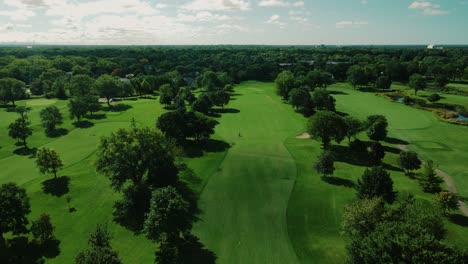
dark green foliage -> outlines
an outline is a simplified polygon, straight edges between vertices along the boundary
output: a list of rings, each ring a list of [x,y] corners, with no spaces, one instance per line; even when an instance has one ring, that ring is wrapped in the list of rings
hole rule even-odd
[[[443,211],[445,213],[449,212],[449,211],[458,209],[458,202],[460,201],[460,197],[457,195],[449,191],[442,191],[435,195],[434,200],[435,204],[440,207]]]
[[[422,163],[418,156],[415,152],[411,151],[402,151],[399,156],[398,160],[397,161],[400,167],[406,171],[408,173],[411,171],[416,170],[420,168]]]
[[[325,88],[332,83],[333,80],[331,74],[327,72],[325,72],[318,70],[314,70],[308,72],[304,79],[303,84],[311,90],[313,90],[316,88]]]
[[[161,264],[172,264],[176,263],[185,264],[197,264],[201,263],[208,264],[212,264],[216,263],[216,256],[212,252],[205,248],[198,238],[191,234],[187,232],[183,234],[183,237],[169,237],[165,235],[161,238],[159,242],[159,246],[155,253],[156,259],[156,263]]]
[[[11,78],[2,78],[4,79],[0,79],[0,100],[4,101],[5,105],[9,102],[11,102],[13,107],[16,107],[15,102],[20,99],[24,99],[26,97],[25,94],[25,83],[21,81]]]
[[[115,221],[124,227],[132,231],[136,232],[140,232],[143,228],[143,224],[145,220],[145,216],[149,209],[150,200],[151,196],[151,191],[148,186],[142,184],[137,185],[129,185],[123,190],[123,194],[121,199],[115,202],[114,207],[113,217]]]
[[[449,79],[448,79],[447,75],[443,74],[437,74],[434,80],[438,88],[443,89],[444,89],[447,84],[449,83]]]
[[[442,191],[441,190],[440,184],[444,181],[436,174],[434,163],[432,160],[428,160],[424,165],[423,168],[422,175],[421,173],[422,179],[420,180],[420,184],[424,192],[435,193]]]
[[[347,72],[347,78],[348,80],[355,89],[358,86],[362,86],[367,85],[368,81],[368,80],[365,69],[362,67],[358,65],[353,65],[355,66],[350,67],[348,71]]]
[[[290,71],[284,71],[280,73],[279,73],[275,81],[277,87],[277,91],[280,96],[285,100],[289,99],[289,93],[296,85],[294,74]]]
[[[224,108],[224,105],[228,104],[230,100],[230,94],[227,92],[223,90],[219,90],[210,93],[210,99],[213,104],[213,105],[220,106]]]
[[[366,133],[370,140],[379,141],[385,139],[388,133],[387,128],[388,125],[386,121],[379,119],[378,119],[369,126]]]
[[[70,118],[75,118],[79,121],[85,116],[89,109],[88,108],[88,103],[85,98],[78,98],[70,100],[69,105],[68,104],[70,114]]]
[[[27,147],[27,144],[26,139],[30,136],[32,135],[32,129],[30,128],[30,124],[31,124],[26,114],[22,114],[22,117],[19,118],[9,125],[8,130],[9,128],[8,135],[14,139],[21,140],[22,140],[24,147]]]
[[[95,80],[88,75],[82,74],[77,74],[72,77],[70,88],[70,94],[73,96],[79,96],[81,97],[90,95],[92,92],[92,87],[94,84]]]
[[[367,235],[374,230],[377,225],[381,223],[384,218],[385,209],[384,207],[384,203],[381,197],[373,197],[375,198],[357,200],[351,204],[345,207],[342,218],[342,228],[345,233],[349,236],[363,236]]]
[[[27,233],[27,226],[28,222],[27,215],[31,212],[30,207],[29,199],[27,195],[25,190],[14,183],[8,183],[0,185],[0,245],[1,247],[4,233],[11,232],[15,235]]]
[[[382,90],[386,90],[390,89],[392,83],[391,79],[387,76],[382,76],[378,77],[375,83],[375,87]]]
[[[174,187],[163,187],[165,188],[160,188],[154,191],[151,198],[149,211],[144,224],[144,231],[147,237],[152,240],[155,241],[159,240],[163,233],[170,237],[177,236],[182,232],[190,229],[192,219],[189,214],[189,205]]]
[[[49,173],[53,173],[55,178],[57,177],[57,173],[63,166],[63,164],[58,154],[55,150],[45,147],[38,149],[36,153],[36,159],[35,161],[36,165],[39,169],[42,174]]]
[[[330,151],[323,151],[320,156],[319,156],[317,161],[314,165],[314,169],[324,177],[328,175],[332,175],[335,169],[334,164],[334,156],[332,152]]]
[[[189,138],[194,138],[195,140],[199,140],[209,138],[210,135],[214,134],[214,128],[218,123],[217,121],[200,113],[196,112],[188,112],[177,110],[176,111],[164,113],[158,119],[156,126],[159,129],[167,136],[174,139],[180,143]]]
[[[303,107],[305,104],[307,99],[311,100],[310,99],[310,95],[308,91],[304,89],[300,88],[293,88],[289,93],[289,98],[290,102],[293,106],[295,108]]]
[[[32,234],[34,238],[39,244],[43,244],[47,242],[55,239],[54,235],[54,231],[55,227],[53,226],[51,222],[50,215],[45,213],[40,215],[38,219],[32,222],[31,231]]]
[[[367,147],[366,143],[358,139],[354,139],[356,140],[351,141],[349,146],[352,151],[358,153],[367,153]]]
[[[383,146],[378,142],[372,142],[370,147],[369,156],[370,162],[375,165],[380,164],[385,155],[385,151]]]
[[[343,118],[347,126],[347,130],[346,137],[348,138],[348,142],[351,142],[351,139],[356,137],[356,135],[363,131],[365,128],[363,122],[362,122],[358,119],[352,116],[347,116]]]
[[[418,90],[424,90],[425,87],[426,89],[426,80],[422,75],[418,74],[414,74],[410,76],[409,81],[409,85],[414,91],[416,96]]]
[[[108,105],[111,106],[110,104],[110,100],[114,97],[119,96],[121,93],[121,86],[116,78],[110,75],[106,74],[102,75],[95,81],[94,86],[99,96],[106,98],[107,100]]]
[[[393,182],[388,172],[384,170],[382,166],[377,166],[370,169],[366,169],[362,177],[358,179],[356,188],[357,192],[357,197],[361,199],[367,199],[377,197],[382,197],[386,202],[391,203],[395,200],[396,196],[396,192],[393,191]]]
[[[54,93],[56,98],[64,100],[67,99],[67,95],[66,91],[69,90],[69,85],[68,81],[63,78],[60,78],[55,81],[52,87]]]
[[[56,127],[62,124],[63,123],[63,119],[62,114],[61,114],[59,109],[55,106],[49,106],[40,111],[40,116],[42,124],[42,125],[45,129],[46,134],[50,135],[50,133],[55,131]]]
[[[76,264],[122,264],[117,252],[111,247],[110,242],[111,236],[106,225],[98,225],[95,230],[90,236],[88,243],[88,249],[81,252],[76,256],[75,261]]]
[[[210,111],[213,104],[208,93],[203,93],[193,102],[192,106],[192,110],[206,114]]]
[[[129,181],[133,184],[137,185],[145,182],[152,186],[166,186],[174,183],[177,179],[177,170],[174,163],[174,156],[172,152],[172,146],[160,132],[154,129],[134,127],[128,130],[120,129],[109,136],[102,138],[98,147],[96,165],[97,171],[105,175],[111,179],[111,184],[114,189],[120,190],[125,183]]]
[[[316,110],[323,110],[335,112],[335,102],[336,101],[329,93],[329,92],[322,90],[318,90],[313,92],[311,97],[312,103]]]
[[[201,88],[203,88],[210,92],[213,91],[221,89],[225,84],[222,83],[215,72],[211,71],[206,71],[202,74],[201,79]]]
[[[441,99],[440,95],[439,95],[435,93],[433,94],[432,94],[426,99],[432,103],[439,101]]]
[[[163,104],[170,105],[175,98],[177,94],[177,90],[169,84],[165,84],[161,86],[159,90],[160,96],[160,103]]]
[[[99,97],[94,95],[88,95],[79,98],[86,104],[86,108],[91,115],[96,112],[100,110],[101,107],[99,103]]]
[[[323,146],[327,147],[332,139],[338,143],[342,141],[345,137],[347,132],[346,128],[347,128],[346,124],[342,117],[337,114],[333,112],[327,111],[320,111],[316,113],[316,114],[309,118],[308,125],[308,132],[312,137],[321,139]]]

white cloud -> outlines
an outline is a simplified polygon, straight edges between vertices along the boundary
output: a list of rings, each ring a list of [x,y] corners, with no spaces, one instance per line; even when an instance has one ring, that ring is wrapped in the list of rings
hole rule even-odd
[[[448,11],[442,10],[440,9],[441,5],[430,2],[424,1],[415,1],[410,4],[409,9],[422,10],[422,14],[427,15],[445,15],[449,13]]]
[[[11,30],[23,28],[30,28],[33,26],[29,24],[16,24],[8,23],[0,26],[0,31],[5,30]]]
[[[364,21],[340,21],[335,24],[336,28],[360,28],[360,27],[368,25],[368,22]]]
[[[32,11],[27,9],[15,9],[13,10],[0,10],[0,16],[5,16],[12,20],[17,21],[23,21],[27,20],[31,17],[35,16],[35,12]]]
[[[179,21],[186,22],[193,22],[200,21],[198,22],[213,21],[224,21],[234,19],[229,16],[225,15],[214,14],[210,12],[206,11],[202,11],[193,15],[191,14],[186,14],[180,13],[176,16]]]
[[[265,23],[275,25],[282,29],[284,29],[287,24],[286,23],[281,21],[281,17],[277,14],[273,14],[266,22],[265,20]]]
[[[368,0],[361,0],[361,4],[365,4],[363,5],[368,4]]]
[[[258,6],[263,7],[301,7],[305,5],[304,1],[291,2],[280,0],[263,0],[258,3]]]
[[[183,9],[194,11],[207,10],[215,11],[228,10],[247,10],[251,7],[249,1],[245,0],[194,0],[182,6],[182,10]]]

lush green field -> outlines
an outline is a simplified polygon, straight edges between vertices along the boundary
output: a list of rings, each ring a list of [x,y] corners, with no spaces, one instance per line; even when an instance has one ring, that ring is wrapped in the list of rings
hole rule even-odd
[[[466,96],[455,94],[450,94],[441,92],[437,92],[441,97],[441,100],[437,103],[454,104],[459,105],[468,106],[468,96]],[[408,85],[396,84],[392,84],[392,89],[398,89],[403,91],[408,95],[414,96],[414,91],[407,86]],[[432,94],[436,92],[433,91],[427,90],[417,91],[417,97],[424,99],[425,99]],[[460,90],[467,90],[468,92],[468,85],[460,84],[452,84],[452,83],[447,85],[447,87],[453,87]]]
[[[365,167],[344,157],[336,163],[335,183],[324,182],[312,169],[313,163],[321,151],[319,143],[314,140],[295,138],[305,130],[306,119],[296,113],[276,95],[272,83],[247,82],[236,86],[236,94],[219,121],[214,138],[230,143],[228,151],[209,152],[200,157],[183,159],[198,176],[186,180],[200,194],[201,220],[195,224],[194,231],[206,246],[216,254],[220,263],[342,263],[345,258],[345,239],[340,233],[341,214],[344,206],[355,199],[355,191],[348,186],[361,175]],[[43,212],[49,212],[56,228],[56,236],[61,242],[59,256],[47,263],[72,263],[77,252],[85,247],[88,235],[98,223],[107,222],[114,237],[112,244],[119,251],[124,263],[153,263],[155,246],[142,236],[137,236],[112,222],[112,205],[119,195],[110,189],[108,180],[95,172],[94,165],[96,146],[100,137],[120,127],[128,127],[133,116],[140,125],[153,126],[158,115],[164,111],[157,100],[145,99],[123,101],[132,108],[119,112],[102,111],[106,118],[91,121],[95,124],[91,128],[75,129],[66,115],[64,127],[69,130],[67,135],[47,139],[39,122],[39,110],[52,103],[67,113],[66,102],[41,99],[18,102],[32,106],[34,110],[29,114],[35,132],[29,140],[29,147],[49,146],[61,153],[66,168],[59,175],[69,177],[69,193],[59,197],[43,193],[42,182],[51,177],[40,175],[30,157],[16,155],[14,141],[7,137],[6,128],[18,115],[0,109],[0,159],[0,183],[14,181],[26,188],[31,199],[33,219]],[[464,197],[468,197],[468,174],[465,163],[468,146],[466,139],[468,128],[444,123],[436,120],[430,112],[405,106],[374,95],[353,90],[346,84],[336,84],[328,89],[343,93],[335,95],[338,110],[362,118],[371,114],[385,114],[390,122],[390,137],[411,142],[409,148],[418,152],[424,159],[431,158],[444,170],[454,177],[458,189]],[[415,180],[410,179],[395,167],[397,152],[394,142],[385,142],[387,153],[384,161],[390,171],[400,198],[411,192],[418,198],[430,200],[433,196],[423,193]],[[449,240],[466,248],[468,244],[468,228],[448,222]],[[77,211],[69,213],[66,201],[67,195],[72,197],[71,205]],[[348,143],[343,142],[339,150]]]
[[[468,91],[468,84],[453,83],[449,83],[447,86],[447,87],[456,89],[464,91]]]

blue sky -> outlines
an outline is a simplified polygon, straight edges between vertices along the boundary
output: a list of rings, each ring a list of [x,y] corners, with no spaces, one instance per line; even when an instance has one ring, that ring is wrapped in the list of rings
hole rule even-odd
[[[140,44],[144,45],[177,44],[264,44],[297,45],[334,44],[342,45],[356,44],[468,44],[468,0],[276,0],[94,0],[0,0],[0,43],[12,43],[75,44],[116,44],[127,45]]]

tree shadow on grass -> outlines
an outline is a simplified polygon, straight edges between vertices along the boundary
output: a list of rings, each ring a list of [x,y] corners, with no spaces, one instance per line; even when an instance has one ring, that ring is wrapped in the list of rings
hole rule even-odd
[[[95,125],[91,122],[87,120],[79,120],[81,121],[77,121],[72,124],[77,128],[89,128]]]
[[[341,91],[329,91],[329,94],[334,95],[347,95],[349,94]]]
[[[120,104],[112,105],[114,106],[104,108],[105,111],[116,112],[123,112],[127,110],[132,108],[132,106],[127,104],[119,103]]]
[[[334,145],[330,147],[332,151],[336,161],[342,162],[358,166],[362,166],[369,167],[374,165],[370,160],[369,155],[365,152],[358,152],[352,151],[347,147],[338,145]]]
[[[60,197],[68,193],[69,191],[69,186],[70,178],[67,176],[62,176],[60,177],[46,180],[42,182],[42,189],[46,194],[50,194],[54,196]]]
[[[342,186],[350,188],[354,188],[355,184],[354,181],[348,179],[344,179],[339,177],[332,176],[328,176],[326,177],[322,177],[321,179],[326,182],[333,185]]]
[[[106,114],[90,114],[86,116],[89,119],[98,120],[105,119],[107,117]]]
[[[187,157],[202,157],[204,152],[222,152],[227,150],[230,146],[229,144],[223,141],[214,139],[207,139],[203,140],[197,141],[190,140],[185,142],[183,145],[184,152]]]
[[[453,223],[460,226],[467,227],[468,227],[468,217],[460,214],[449,214],[448,217],[449,220]]]
[[[387,146],[383,146],[384,151],[387,152],[393,153],[395,154],[399,154],[403,151],[401,149],[393,147]]]
[[[184,239],[181,246],[180,251],[181,259],[181,263],[192,264],[202,263],[207,264],[212,264],[216,263],[216,256],[213,252],[208,249],[200,242],[199,238],[191,234],[184,234]]]
[[[24,147],[25,146],[18,148],[12,152],[15,153],[13,154],[24,156],[31,156],[31,157],[35,156],[36,152],[37,152],[37,148],[32,148]]]
[[[68,130],[64,128],[58,128],[52,131],[46,131],[46,134],[48,137],[55,138],[66,135],[68,134]]]
[[[220,109],[219,108],[211,110],[216,113],[222,114],[229,113],[240,113],[240,110],[232,108],[222,108]]]
[[[405,172],[400,168],[386,163],[382,163],[382,165],[385,170],[389,170],[401,172]]]
[[[8,239],[6,245],[3,249],[0,255],[0,263],[43,263],[43,257],[49,258],[53,258],[57,257],[60,253],[60,240],[53,239],[46,241],[42,244],[39,244],[35,241],[29,241],[27,237],[19,236],[21,237],[15,237],[11,239]]]
[[[410,143],[404,140],[399,139],[390,137],[387,137],[383,140],[388,143],[393,144],[407,145]]]

